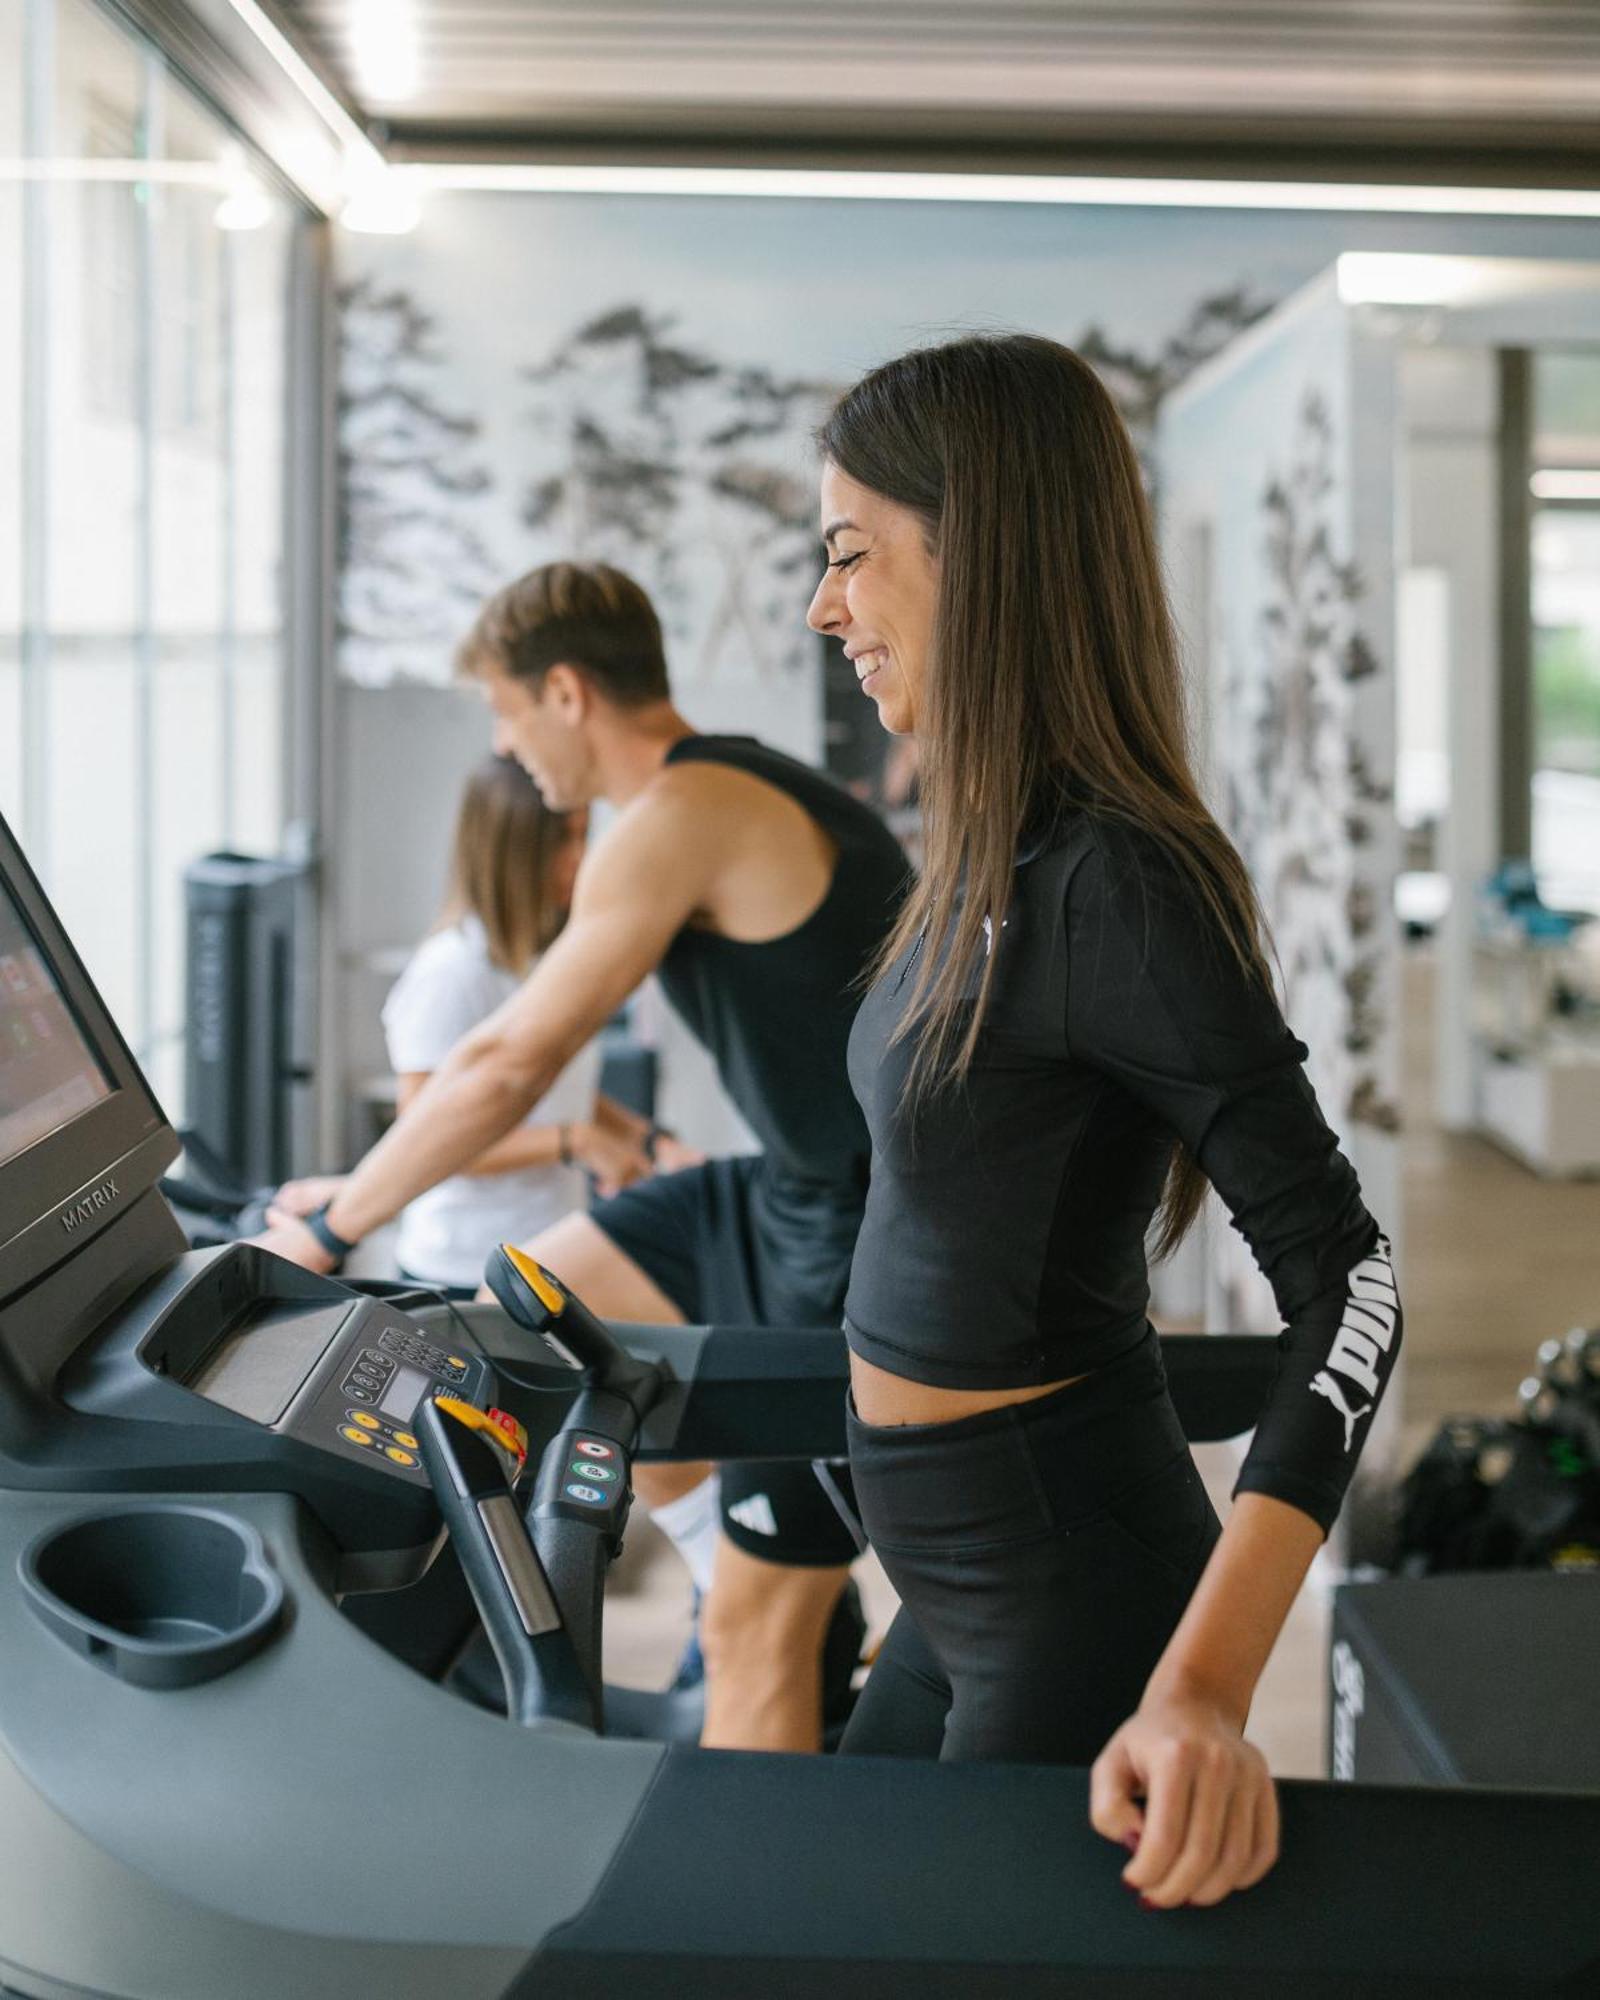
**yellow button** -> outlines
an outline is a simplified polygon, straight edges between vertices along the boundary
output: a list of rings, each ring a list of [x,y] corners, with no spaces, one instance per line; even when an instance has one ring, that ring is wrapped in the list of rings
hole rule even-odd
[[[401,1431],[394,1434],[396,1444],[414,1450],[419,1449],[419,1441],[416,1436],[408,1432]]]
[[[356,1428],[352,1425],[342,1427],[339,1434],[345,1439],[353,1444],[363,1447],[369,1447],[373,1444],[374,1440],[371,1434],[365,1430]]]
[[[462,1357],[452,1355],[447,1357],[448,1365],[454,1368],[465,1368],[467,1364],[466,1360]]]
[[[351,1422],[365,1430],[374,1431],[379,1428],[379,1419],[367,1412],[352,1412],[351,1417]]]
[[[394,1446],[387,1446],[384,1453],[391,1461],[406,1467],[414,1467],[418,1462],[411,1452],[400,1449]]]

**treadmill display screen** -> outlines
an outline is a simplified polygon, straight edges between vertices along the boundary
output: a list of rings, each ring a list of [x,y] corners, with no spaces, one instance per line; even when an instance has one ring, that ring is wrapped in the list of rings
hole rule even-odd
[[[379,1406],[381,1414],[409,1424],[424,1393],[433,1386],[430,1377],[415,1369],[400,1368]]]
[[[78,1027],[57,982],[7,889],[0,883],[0,1165],[9,1160],[112,1094],[112,1083]]]

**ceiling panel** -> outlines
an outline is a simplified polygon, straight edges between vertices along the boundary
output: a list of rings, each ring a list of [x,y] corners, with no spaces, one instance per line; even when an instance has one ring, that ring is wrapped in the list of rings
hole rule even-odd
[[[1452,151],[1469,167],[1474,147],[1500,167],[1509,152],[1572,173],[1600,152],[1600,0],[927,0],[435,0],[279,0],[279,14],[367,116],[386,124],[399,152],[665,147],[683,157],[732,147],[847,148],[858,156],[914,145],[925,160],[971,147],[1172,146],[1383,148],[1388,156]]]

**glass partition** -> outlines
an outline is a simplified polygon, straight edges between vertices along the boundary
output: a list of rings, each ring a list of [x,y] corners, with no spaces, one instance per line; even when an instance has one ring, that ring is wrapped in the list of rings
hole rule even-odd
[[[122,19],[89,0],[0,0],[0,155],[24,165],[0,183],[0,268],[22,273],[21,286],[0,286],[0,480],[18,505],[0,504],[0,800],[170,1115],[181,1118],[184,936],[182,874],[190,859],[223,846],[274,852],[284,823],[286,365],[291,243],[302,214],[233,132]]]

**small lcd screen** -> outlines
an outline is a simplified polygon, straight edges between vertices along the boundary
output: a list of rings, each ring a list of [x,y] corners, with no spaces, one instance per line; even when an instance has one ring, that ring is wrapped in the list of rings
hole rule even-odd
[[[431,1378],[418,1370],[407,1368],[399,1368],[379,1407],[382,1414],[409,1423],[423,1395],[431,1385]]]
[[[0,1165],[111,1095],[112,1084],[77,1025],[51,969],[39,951],[10,892],[0,884]]]

